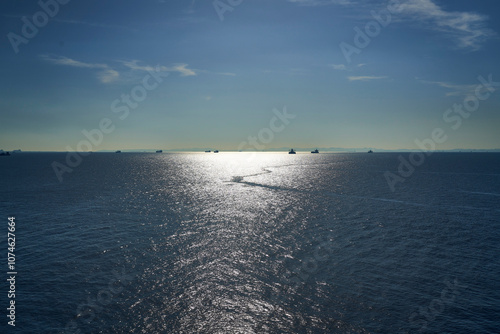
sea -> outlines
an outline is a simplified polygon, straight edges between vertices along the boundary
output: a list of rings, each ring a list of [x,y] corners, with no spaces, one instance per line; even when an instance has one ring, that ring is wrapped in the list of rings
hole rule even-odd
[[[500,154],[496,153],[390,153],[252,153],[239,152],[201,153],[91,153],[67,165],[68,153],[20,153],[0,157],[0,201],[2,272],[0,333],[424,333],[500,333]],[[9,217],[15,217],[15,297],[9,297],[8,238]],[[15,300],[15,326],[9,325],[9,304]],[[67,167],[59,180],[53,167],[54,161]]]

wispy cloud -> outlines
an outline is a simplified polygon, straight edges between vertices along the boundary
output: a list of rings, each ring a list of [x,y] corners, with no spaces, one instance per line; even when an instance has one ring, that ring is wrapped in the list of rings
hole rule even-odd
[[[53,64],[69,66],[85,68],[94,68],[107,69],[108,65],[104,64],[92,63],[87,63],[76,60],[61,56],[55,57],[48,55],[42,55],[39,57],[46,61],[53,63]]]
[[[132,70],[145,71],[155,71],[156,69],[155,67],[147,65],[141,65],[137,64],[140,62],[137,60],[128,60],[120,62],[126,67]]]
[[[107,69],[101,72],[97,75],[99,79],[102,83],[110,83],[115,81],[120,77],[120,73],[118,71],[111,69]]]
[[[432,81],[418,80],[421,82],[427,84],[438,86],[449,91],[445,93],[445,96],[466,96],[475,94],[475,91],[478,86],[477,84],[455,84],[446,82],[438,81]]]
[[[135,79],[137,71],[150,72],[167,72],[178,73],[180,77],[196,76],[200,73],[206,73],[229,76],[234,76],[234,73],[222,72],[212,72],[205,70],[191,69],[188,64],[182,63],[175,63],[170,66],[166,66],[160,65],[154,66],[142,64],[140,60],[117,60],[115,66],[111,66],[103,63],[90,63],[77,60],[62,56],[41,55],[40,58],[55,65],[68,66],[81,68],[94,69],[99,71],[95,74],[99,81],[106,84],[118,81],[119,78],[121,82],[129,82]]]
[[[110,83],[118,79],[120,75],[119,72],[113,69],[107,64],[95,63],[88,63],[84,62],[61,56],[40,55],[40,58],[48,62],[58,65],[76,67],[81,68],[98,69],[101,71],[97,72],[97,78],[103,83]]]
[[[360,68],[367,65],[366,63],[360,63],[360,64],[349,66],[344,65],[346,64],[330,64],[327,66],[333,69],[333,70],[340,71],[353,71],[355,72],[359,70],[359,68]]]
[[[196,76],[200,73],[204,73],[211,74],[227,76],[234,76],[237,74],[229,72],[216,72],[205,70],[189,68],[189,65],[184,63],[176,63],[169,67],[167,66],[158,66],[140,65],[140,60],[129,60],[125,61],[120,61],[124,66],[128,68],[133,70],[146,71],[155,71],[172,72],[176,72],[180,74],[180,76]]]
[[[484,41],[494,35],[494,32],[486,27],[488,16],[470,12],[456,12],[446,11],[431,0],[405,0],[400,6],[401,14],[413,21],[425,24],[425,27],[447,34],[453,38],[459,48],[477,50],[480,48]]]
[[[349,76],[348,79],[350,81],[365,81],[378,80],[387,78],[387,76]]]
[[[347,70],[347,67],[343,64],[330,64],[329,66],[335,70]]]
[[[197,74],[195,71],[195,70],[187,68],[188,64],[175,64],[171,67],[169,67],[161,66],[160,69],[164,71],[172,72],[176,72],[180,73],[181,76],[196,76]]]
[[[430,29],[447,35],[452,38],[458,48],[467,49],[474,51],[480,49],[484,42],[497,34],[491,29],[487,28],[488,16],[472,12],[449,11],[434,2],[436,0],[400,0],[399,13],[394,19],[399,21],[416,22],[426,29]],[[358,0],[289,0],[287,1],[302,6],[346,5],[360,4]]]
[[[184,11],[188,14],[192,14],[196,11],[194,11],[194,7],[196,0],[192,0],[190,5],[188,9]]]
[[[188,64],[181,63],[177,64],[173,64],[171,67],[163,66],[157,66],[155,67],[147,65],[140,65],[138,60],[131,60],[127,61],[121,61],[123,65],[132,70],[145,71],[153,71],[172,72],[176,72],[183,76],[197,76],[197,70],[192,69],[188,68]]]

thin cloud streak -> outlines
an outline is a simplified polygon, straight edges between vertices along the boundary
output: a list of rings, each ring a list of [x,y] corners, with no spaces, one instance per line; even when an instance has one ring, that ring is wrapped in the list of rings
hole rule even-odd
[[[120,74],[118,71],[112,69],[108,69],[104,71],[99,73],[98,72],[98,77],[101,82],[104,83],[110,83],[115,81],[119,78]]]
[[[427,84],[438,86],[445,89],[449,90],[451,90],[444,95],[448,97],[453,96],[463,96],[474,95],[477,87],[477,84],[468,85],[464,84],[455,84],[446,82],[438,81],[430,81],[418,80],[421,82]],[[483,88],[483,92],[485,90],[484,86]]]
[[[97,69],[102,70],[97,73],[97,77],[100,82],[108,84],[117,81],[120,77],[120,72],[107,64],[97,63],[88,63],[62,56],[41,55],[40,58],[52,64],[63,66],[68,66],[80,68]],[[129,60],[125,61],[118,61],[124,66],[130,70],[135,71],[147,71],[178,72],[182,77],[189,76],[197,76],[197,70],[188,68],[188,64],[182,63],[173,64],[171,67],[163,66],[158,66],[154,67],[149,65],[140,65],[140,60]],[[223,75],[233,75],[224,73]]]
[[[347,67],[343,64],[330,64],[329,66],[335,70],[347,70]]]
[[[436,0],[401,0],[398,9],[398,14],[392,19],[402,22],[416,22],[424,28],[448,35],[453,40],[459,49],[466,49],[476,51],[480,49],[486,40],[496,35],[494,31],[486,27],[488,16],[472,12],[456,12],[447,11],[434,2]],[[360,3],[350,0],[288,0],[288,2],[303,6],[309,6],[311,7],[329,5],[352,5]]]
[[[76,60],[62,56],[57,57],[55,58],[48,55],[42,55],[39,57],[46,61],[50,62],[57,65],[61,65],[68,66],[84,68],[98,68],[105,69],[109,68],[109,66],[105,64],[99,64],[87,63]]]
[[[41,55],[40,58],[46,61],[56,65],[68,66],[80,68],[99,69],[103,70],[97,73],[97,79],[103,83],[110,83],[116,81],[120,77],[120,73],[112,68],[107,64],[93,63],[88,63],[76,60],[62,56],[54,57],[47,55]]]
[[[155,71],[155,67],[147,65],[138,65],[139,61],[140,60],[128,60],[126,61],[120,61],[124,66],[132,70],[145,71]]]
[[[174,64],[170,67],[164,66],[158,66],[156,67],[139,65],[140,60],[130,60],[126,61],[120,61],[123,65],[130,69],[134,70],[147,71],[153,71],[176,72],[183,76],[196,76],[200,73],[214,74],[218,75],[231,76],[235,76],[236,74],[228,72],[212,72],[207,70],[203,70],[188,68],[189,65],[185,63],[178,63]]]
[[[388,77],[386,76],[349,76],[348,79],[350,81],[367,81],[376,80],[385,79]]]
[[[419,22],[425,22],[425,27],[440,32],[447,34],[454,39],[458,48],[476,50],[480,49],[485,40],[496,34],[490,29],[486,28],[487,16],[469,12],[447,12],[431,0],[408,0],[400,5],[399,9],[404,16],[408,19]]]
[[[188,64],[180,63],[182,64],[176,64],[175,63],[173,67],[170,67],[160,66],[160,70],[168,72],[176,72],[180,73],[181,76],[196,76],[197,74],[194,70],[187,68]]]
[[[353,65],[353,67],[349,67],[344,64],[330,64],[327,66],[333,69],[333,70],[340,71],[358,71],[358,69],[362,67],[368,65],[365,63],[359,63],[361,64]]]

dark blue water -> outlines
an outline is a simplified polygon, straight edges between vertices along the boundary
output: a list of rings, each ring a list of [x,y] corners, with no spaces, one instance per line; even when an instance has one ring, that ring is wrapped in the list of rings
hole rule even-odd
[[[399,154],[252,154],[223,152],[218,154],[174,154],[92,153],[59,182],[50,164],[54,161],[64,162],[65,153],[22,153],[0,159],[0,209],[3,229],[0,247],[6,255],[7,216],[16,217],[16,332],[23,333],[500,333],[500,154],[474,153],[433,153],[392,191],[383,175],[387,170],[397,174]],[[13,331],[3,311],[1,332]],[[1,300],[4,311],[8,305],[6,282]],[[6,277],[7,259],[3,256],[2,273]]]

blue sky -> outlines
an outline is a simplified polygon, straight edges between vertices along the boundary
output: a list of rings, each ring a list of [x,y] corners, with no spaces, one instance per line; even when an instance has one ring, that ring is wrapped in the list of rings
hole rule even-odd
[[[87,138],[81,132],[97,129],[103,119],[111,120],[113,129],[92,146],[92,150],[157,148],[170,149],[200,147],[235,149],[250,136],[260,138],[259,147],[368,147],[389,149],[416,148],[415,140],[429,139],[434,128],[442,128],[448,137],[437,149],[500,147],[500,86],[479,87],[482,99],[474,98],[480,77],[500,83],[500,39],[500,3],[494,0],[476,1],[400,0],[398,6],[392,1],[341,0],[222,0],[218,2],[195,0],[174,0],[72,1],[54,6],[56,0],[42,0],[53,13],[45,14],[38,1],[2,1],[0,5],[1,24],[0,149],[66,151]],[[276,111],[284,111],[294,116],[270,137],[268,129]],[[466,117],[446,111],[467,101],[478,103]],[[39,25],[36,35],[25,26],[35,18]],[[128,106],[122,99],[123,95],[135,96]],[[356,31],[371,35],[368,44]],[[345,56],[345,46],[355,51]],[[382,14],[377,24],[373,14]]]

